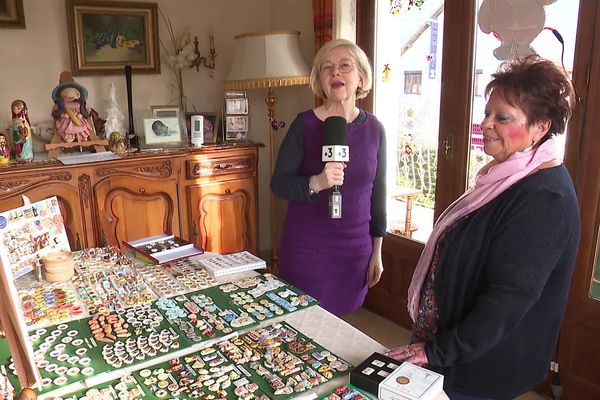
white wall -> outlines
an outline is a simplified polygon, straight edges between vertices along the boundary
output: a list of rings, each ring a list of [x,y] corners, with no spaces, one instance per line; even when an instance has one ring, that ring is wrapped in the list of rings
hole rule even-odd
[[[314,41],[311,0],[157,0],[159,7],[166,17],[170,19],[177,35],[188,25],[192,36],[198,36],[200,52],[204,55],[208,52],[208,28],[214,29],[217,58],[213,79],[206,68],[185,70],[184,79],[189,110],[216,111],[220,109],[223,97],[222,83],[227,75],[233,56],[234,34],[275,29],[301,30],[301,47],[307,63],[311,65],[314,54]],[[58,84],[60,72],[70,69],[70,53],[65,0],[24,0],[26,29],[0,29],[0,128],[4,128],[11,118],[10,105],[14,99],[23,99],[27,104],[32,125],[51,121],[50,113],[52,108],[51,90]],[[161,57],[161,74],[133,74],[133,106],[136,133],[141,131],[141,120],[148,116],[150,105],[177,104],[168,86],[174,82],[172,71]],[[89,91],[88,102],[102,117],[106,117],[106,100],[111,81],[117,85],[117,100],[124,114],[128,115],[124,75],[114,75],[73,77]],[[271,249],[269,204],[270,198],[269,182],[270,178],[269,150],[266,146],[259,151],[259,230],[260,250],[265,251]],[[277,118],[284,120],[289,124],[299,111],[312,107],[314,97],[306,86],[275,89],[277,100]],[[268,144],[269,140],[266,108],[264,101],[266,90],[249,91],[252,140]],[[167,44],[169,37],[164,23],[159,14],[159,37]]]

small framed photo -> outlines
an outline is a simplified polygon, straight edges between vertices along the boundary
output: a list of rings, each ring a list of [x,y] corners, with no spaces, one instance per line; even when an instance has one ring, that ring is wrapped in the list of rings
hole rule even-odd
[[[151,105],[150,108],[152,117],[157,118],[179,118],[181,112],[180,108],[176,105]]]
[[[249,140],[248,133],[249,129],[248,122],[248,116],[234,116],[227,115],[225,118],[225,141],[245,141]]]
[[[248,100],[247,96],[242,98],[225,98],[225,102],[226,114],[237,114],[248,115]]]
[[[140,145],[143,149],[162,148],[170,148],[183,147],[187,146],[187,134],[181,130],[181,126],[182,124],[180,118],[166,117],[168,118],[147,118],[143,120],[144,131],[143,140]]]
[[[227,115],[225,119],[226,129],[226,133],[233,132],[248,131],[248,116],[231,116]]]
[[[204,118],[204,124],[203,128],[204,132],[203,137],[204,138],[203,143],[206,144],[216,143],[218,138],[218,134],[220,127],[220,115],[216,112],[187,112],[186,115],[186,121],[187,131],[191,133],[191,117],[195,115],[202,115]]]

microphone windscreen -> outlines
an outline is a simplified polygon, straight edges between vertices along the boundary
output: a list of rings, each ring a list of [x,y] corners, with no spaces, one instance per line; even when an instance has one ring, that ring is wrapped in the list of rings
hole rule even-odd
[[[323,127],[323,145],[346,145],[347,125],[345,118],[338,116],[332,116],[325,119]]]

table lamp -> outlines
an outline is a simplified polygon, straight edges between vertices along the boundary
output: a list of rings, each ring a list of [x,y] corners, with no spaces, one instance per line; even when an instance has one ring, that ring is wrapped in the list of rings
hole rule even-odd
[[[225,90],[268,89],[266,100],[269,122],[269,144],[271,173],[273,172],[275,161],[274,136],[277,129],[285,127],[285,122],[275,120],[275,108],[277,100],[271,88],[309,84],[310,70],[301,53],[299,42],[300,31],[279,30],[266,32],[245,33],[234,36],[235,40],[235,49],[232,66],[223,86]],[[278,248],[275,198],[271,193],[271,224],[272,254],[271,272],[278,272]]]

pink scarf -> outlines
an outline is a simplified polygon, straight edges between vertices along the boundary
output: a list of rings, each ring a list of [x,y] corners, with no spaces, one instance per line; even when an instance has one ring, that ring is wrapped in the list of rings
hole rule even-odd
[[[514,184],[534,171],[542,164],[557,158],[555,140],[549,139],[539,146],[532,149],[526,149],[522,152],[515,152],[502,162],[493,160],[480,169],[475,180],[475,185],[454,202],[440,215],[426,244],[415,269],[408,292],[408,312],[414,322],[417,316],[422,286],[429,269],[440,235],[456,221],[488,203]]]

